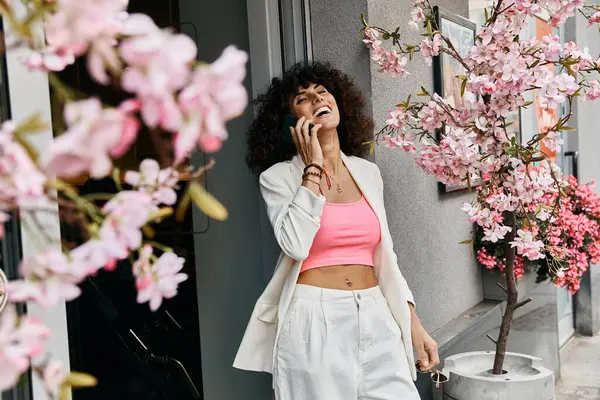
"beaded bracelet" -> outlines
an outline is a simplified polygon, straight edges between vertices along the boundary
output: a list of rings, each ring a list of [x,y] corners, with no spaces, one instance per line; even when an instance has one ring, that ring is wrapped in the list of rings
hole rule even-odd
[[[322,173],[324,171],[323,167],[315,163],[310,163],[312,164],[309,164],[305,167],[303,172],[306,173],[309,168],[313,167],[317,169]]]
[[[321,179],[322,175],[322,173],[318,173],[310,171],[305,171],[302,177],[304,179],[306,177],[311,175],[316,177],[320,179]]]
[[[310,163],[312,164],[308,164],[304,169],[304,171],[305,175],[307,173],[307,169],[311,167],[317,168],[321,173],[321,174],[325,175],[325,177],[328,189],[331,190],[331,181],[329,176],[326,170],[321,166],[315,163]]]

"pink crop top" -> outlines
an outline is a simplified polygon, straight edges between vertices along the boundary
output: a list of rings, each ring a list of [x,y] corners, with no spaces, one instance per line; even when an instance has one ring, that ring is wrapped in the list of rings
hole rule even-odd
[[[371,207],[363,196],[360,201],[353,203],[325,203],[321,218],[321,224],[314,239],[308,256],[304,261],[301,268],[301,272],[311,269],[328,266],[353,264],[374,266],[374,251],[381,239],[381,231],[379,221]]]

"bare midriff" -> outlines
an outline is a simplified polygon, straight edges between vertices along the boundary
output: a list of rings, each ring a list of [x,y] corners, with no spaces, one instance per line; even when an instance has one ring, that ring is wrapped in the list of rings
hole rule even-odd
[[[378,285],[373,266],[361,265],[335,265],[310,269],[305,271],[300,274],[297,283],[330,289],[345,290],[356,290],[367,289]]]

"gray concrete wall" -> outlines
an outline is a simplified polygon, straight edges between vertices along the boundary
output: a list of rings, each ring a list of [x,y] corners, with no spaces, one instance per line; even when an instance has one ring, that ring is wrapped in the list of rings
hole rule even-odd
[[[243,115],[229,122],[227,128],[230,136],[224,144],[223,149],[214,155],[217,162],[216,167],[207,173],[208,188],[228,209],[229,217],[226,222],[208,221],[205,215],[194,207],[194,237],[201,350],[203,398],[208,400],[227,399],[267,399],[272,397],[271,376],[233,369],[232,364],[255,301],[267,284],[275,264],[272,259],[264,260],[261,230],[260,210],[262,206],[256,177],[249,172],[245,164],[246,144],[246,131],[253,118],[252,110],[249,106]],[[249,50],[249,41],[246,0],[222,0],[215,2],[206,2],[194,0],[180,0],[180,15],[183,31],[198,40],[199,60],[211,62],[217,58],[225,46],[232,44],[245,51]],[[196,154],[192,162],[197,165],[209,161]],[[248,93],[252,93],[249,69],[245,83]],[[273,248],[271,253],[276,254],[277,250]]]
[[[427,329],[433,331],[460,313],[481,301],[481,273],[467,246],[457,243],[470,237],[471,227],[461,209],[461,204],[471,198],[470,193],[439,195],[435,180],[420,170],[415,164],[411,156],[403,152],[389,150],[381,146],[376,149],[374,157],[383,174],[385,187],[385,198],[390,227],[401,269],[415,295],[418,313]],[[409,66],[410,76],[406,78],[394,78],[378,73],[369,60],[368,52],[364,46],[358,33],[362,26],[359,17],[363,12],[370,23],[389,28],[400,26],[403,39],[410,42],[418,39],[416,34],[407,30],[406,23],[410,19],[411,2],[392,0],[311,0],[311,10],[314,59],[322,61],[330,61],[353,77],[367,98],[378,129],[382,127],[389,109],[412,93],[418,91],[420,84],[433,91],[432,69],[419,60],[413,61]],[[444,2],[443,7],[468,17],[468,0],[453,0]]]

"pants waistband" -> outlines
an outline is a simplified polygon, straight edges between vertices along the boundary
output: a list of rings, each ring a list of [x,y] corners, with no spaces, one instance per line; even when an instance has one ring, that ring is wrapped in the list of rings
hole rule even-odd
[[[343,290],[323,288],[301,284],[296,284],[293,296],[295,298],[299,298],[322,302],[354,302],[357,300],[365,300],[371,298],[375,300],[378,303],[387,302],[379,286],[376,286],[371,288],[358,290]]]

